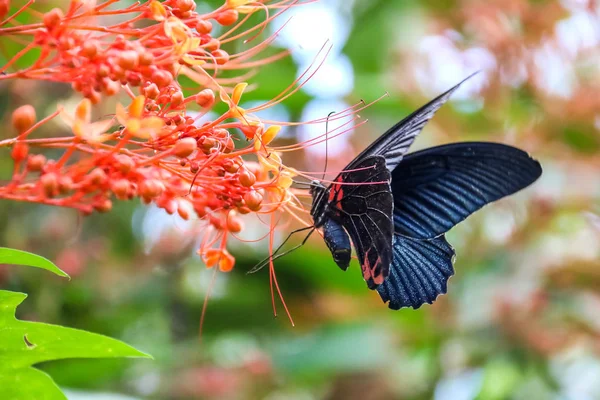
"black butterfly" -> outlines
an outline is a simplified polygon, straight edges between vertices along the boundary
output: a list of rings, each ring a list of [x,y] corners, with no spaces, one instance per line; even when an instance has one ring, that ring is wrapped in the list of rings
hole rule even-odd
[[[326,187],[316,180],[311,188],[313,198],[311,212],[314,222],[312,229],[323,228],[324,239],[338,266],[346,271],[351,259],[351,242],[355,249],[365,281],[370,289],[377,289],[382,299],[393,309],[411,306],[416,309],[425,303],[432,303],[438,295],[446,293],[448,279],[454,274],[453,263],[455,252],[444,236],[448,230],[485,205],[518,191],[533,183],[543,173],[540,164],[523,151],[503,144],[478,142],[455,143],[431,148],[406,155],[407,151],[421,130],[463,81],[416,111],[392,127],[359,155],[337,176],[332,184]]]

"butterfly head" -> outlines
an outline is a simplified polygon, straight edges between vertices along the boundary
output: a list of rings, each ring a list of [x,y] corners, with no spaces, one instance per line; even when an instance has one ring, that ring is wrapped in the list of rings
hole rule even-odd
[[[310,188],[309,191],[312,196],[316,196],[314,195],[321,190],[325,189],[325,186],[318,180],[312,180],[310,184]]]

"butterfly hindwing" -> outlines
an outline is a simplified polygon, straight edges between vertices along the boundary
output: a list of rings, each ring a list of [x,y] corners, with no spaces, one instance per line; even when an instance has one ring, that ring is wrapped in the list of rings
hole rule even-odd
[[[473,213],[489,203],[516,192],[533,183],[542,173],[540,164],[523,151],[513,147],[497,143],[465,142],[435,147],[407,155],[403,161],[392,173],[392,190],[394,198],[394,220],[396,233],[416,239],[430,239],[441,235]]]
[[[381,156],[363,158],[351,171],[340,173],[328,190],[329,212],[332,218],[341,224],[348,233],[354,246],[362,270],[363,276],[369,288],[374,289],[384,281],[387,276],[392,259],[393,221],[392,223],[393,200],[390,188],[390,173],[386,167],[385,158]]]
[[[451,245],[442,236],[429,240],[418,240],[395,235],[393,242],[393,259],[387,279],[377,289],[380,296],[384,302],[389,302],[388,307],[395,310],[405,307],[419,308],[424,303],[432,303],[438,295],[446,293],[448,279],[454,274],[453,261],[455,253]]]

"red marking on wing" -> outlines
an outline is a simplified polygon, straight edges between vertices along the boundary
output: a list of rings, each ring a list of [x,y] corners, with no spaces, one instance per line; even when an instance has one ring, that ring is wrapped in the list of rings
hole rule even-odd
[[[366,281],[373,281],[377,285],[381,285],[384,281],[385,278],[381,272],[377,273],[376,274],[376,270],[381,263],[381,257],[378,256],[377,260],[373,266],[371,266],[369,257],[369,253],[372,248],[369,248],[365,253],[363,264],[361,266],[363,277]],[[381,271],[381,268],[378,269]]]
[[[339,185],[332,184],[328,197],[328,202],[333,202],[336,195],[336,192],[337,188]]]
[[[375,284],[379,285],[383,284],[384,280],[384,277],[382,273],[380,272],[378,275],[372,277]],[[378,257],[374,267],[373,268],[373,272],[381,263],[381,259],[382,258]],[[381,271],[381,267],[380,270]]]
[[[336,192],[335,201],[336,203],[340,203],[343,198],[344,194],[343,193],[343,186],[339,185],[338,184],[338,189]]]
[[[338,184],[333,183],[330,190],[328,198],[329,203],[340,203],[343,198],[343,186]],[[343,182],[343,181],[342,177],[335,178],[335,182]]]
[[[372,276],[371,272],[372,270],[370,264],[370,262],[368,256],[368,250],[365,256],[364,262],[361,266],[363,277],[365,281],[369,281],[370,280]]]

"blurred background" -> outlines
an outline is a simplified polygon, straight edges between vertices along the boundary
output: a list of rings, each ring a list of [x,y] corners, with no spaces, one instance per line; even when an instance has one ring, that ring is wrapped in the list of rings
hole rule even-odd
[[[0,245],[28,250],[49,258],[74,278],[70,282],[39,271],[0,266],[0,287],[30,293],[19,309],[19,317],[85,329],[119,338],[154,356],[155,360],[83,360],[52,362],[42,365],[73,399],[431,399],[442,400],[547,399],[600,400],[600,132],[600,6],[593,0],[491,0],[395,1],[323,0],[287,11],[264,35],[272,33],[288,21],[274,47],[292,49],[292,57],[261,68],[242,107],[271,100],[307,68],[326,41],[334,45],[324,64],[298,95],[258,115],[270,120],[310,121],[359,102],[387,96],[360,114],[365,123],[329,143],[329,171],[339,170],[371,141],[404,116],[475,71],[481,72],[464,86],[427,126],[411,150],[449,142],[468,140],[496,141],[519,146],[541,161],[545,174],[532,187],[483,209],[447,234],[457,253],[456,274],[450,281],[448,294],[418,310],[391,311],[364,284],[356,261],[345,274],[335,265],[321,238],[315,235],[304,248],[276,261],[277,276],[296,325],[292,328],[281,307],[279,317],[273,318],[267,269],[247,276],[245,272],[267,254],[267,242],[251,243],[229,241],[237,262],[233,272],[216,276],[199,340],[199,316],[213,275],[195,254],[199,240],[193,224],[137,202],[117,202],[112,213],[82,218],[70,210],[0,201]],[[19,104],[34,103],[40,115],[52,113],[58,103],[78,102],[68,87],[26,82],[0,84],[0,113],[5,125]],[[317,146],[285,156],[283,162],[300,170],[321,171],[326,148]],[[324,132],[323,125],[307,125],[283,130],[280,143],[306,140]],[[267,229],[257,220],[247,220],[243,236],[246,240],[261,237]],[[0,152],[1,179],[10,176],[12,164],[7,150]],[[213,10],[219,2],[198,2],[199,9]],[[277,233],[280,242],[294,226],[286,226]],[[59,122],[51,129],[66,130]],[[43,5],[61,4],[50,0]]]

